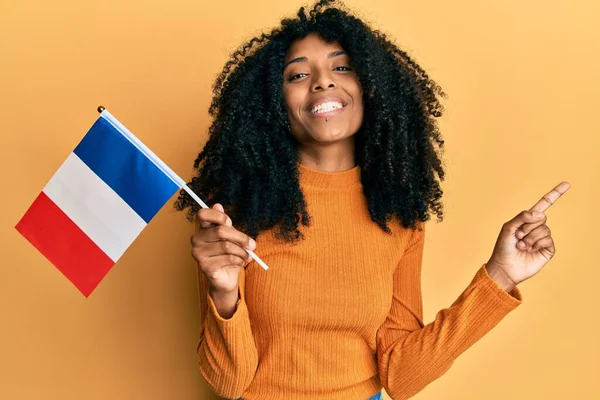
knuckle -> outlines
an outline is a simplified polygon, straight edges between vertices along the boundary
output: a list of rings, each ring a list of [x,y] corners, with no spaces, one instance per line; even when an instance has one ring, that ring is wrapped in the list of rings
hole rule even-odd
[[[204,233],[200,232],[196,232],[191,235],[190,239],[192,243],[197,243],[201,242],[203,237]]]
[[[229,264],[233,265],[238,264],[237,257],[235,255],[231,254],[229,255],[228,256],[228,260]]]
[[[199,248],[202,243],[201,239],[196,235],[193,235],[190,240],[192,248]]]
[[[225,253],[229,253],[232,249],[231,244],[232,246],[231,242],[227,241],[223,241],[222,243],[222,247]]]
[[[194,250],[193,252],[192,250],[192,255],[197,262],[201,267],[202,268],[204,268],[205,264],[205,257],[202,256],[199,252]]]

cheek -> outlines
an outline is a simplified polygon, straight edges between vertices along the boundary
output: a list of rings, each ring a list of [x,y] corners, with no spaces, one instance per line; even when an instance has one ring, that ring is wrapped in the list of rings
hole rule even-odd
[[[361,111],[362,113],[363,107],[363,91],[361,86],[357,79],[353,82],[353,86],[352,94],[356,111]]]
[[[360,109],[361,112],[364,106],[363,105],[362,93],[357,93],[357,94],[354,99],[354,103],[356,108]]]
[[[362,95],[362,91],[358,91],[354,97],[354,113],[359,114],[361,119],[362,119],[364,112],[364,107]]]
[[[291,116],[293,118],[297,118],[296,111],[300,108],[303,101],[303,96],[293,90],[284,90],[283,95],[285,107],[287,111]]]
[[[361,94],[356,98],[355,98],[353,114],[351,125],[353,130],[357,130],[360,129],[364,122],[364,107]]]

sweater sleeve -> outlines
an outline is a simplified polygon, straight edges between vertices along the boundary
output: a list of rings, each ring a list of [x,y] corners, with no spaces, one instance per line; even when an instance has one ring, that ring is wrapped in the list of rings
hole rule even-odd
[[[220,316],[212,299],[209,294],[209,283],[207,277],[199,270],[198,274],[200,309],[200,338],[197,350],[199,368],[202,375],[211,389],[219,396],[230,399],[238,399],[253,380],[258,364],[258,354],[251,327],[245,296],[245,269],[241,270],[239,286],[238,301],[235,312],[229,319],[225,319]]]
[[[423,319],[421,288],[421,270],[425,231],[425,226],[421,223],[422,231],[414,231],[394,274],[394,289],[391,307],[387,318],[378,331],[376,336],[378,363],[381,383],[389,395],[396,400],[409,398],[423,389],[430,383],[444,374],[451,366],[456,358],[493,328],[511,311],[522,303],[521,292],[516,287],[509,293],[502,289],[488,274],[484,264],[476,273],[471,282],[450,307],[440,310],[432,322],[425,326]]]

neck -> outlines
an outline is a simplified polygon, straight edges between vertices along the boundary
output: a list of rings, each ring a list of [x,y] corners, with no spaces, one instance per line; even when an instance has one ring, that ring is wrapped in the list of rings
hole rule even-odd
[[[355,167],[356,165],[354,154],[354,140],[345,140],[345,141],[322,146],[318,144],[304,145],[299,147],[300,164],[314,170],[325,172],[339,172],[346,171]]]

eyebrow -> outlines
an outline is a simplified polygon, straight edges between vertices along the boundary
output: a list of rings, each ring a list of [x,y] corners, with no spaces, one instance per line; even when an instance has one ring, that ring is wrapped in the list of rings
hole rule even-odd
[[[284,71],[288,65],[292,64],[293,63],[304,62],[308,61],[307,57],[302,56],[304,57],[298,57],[287,62],[283,67],[282,71]],[[342,55],[347,55],[347,53],[343,50],[338,50],[328,53],[327,58],[330,58]]]

